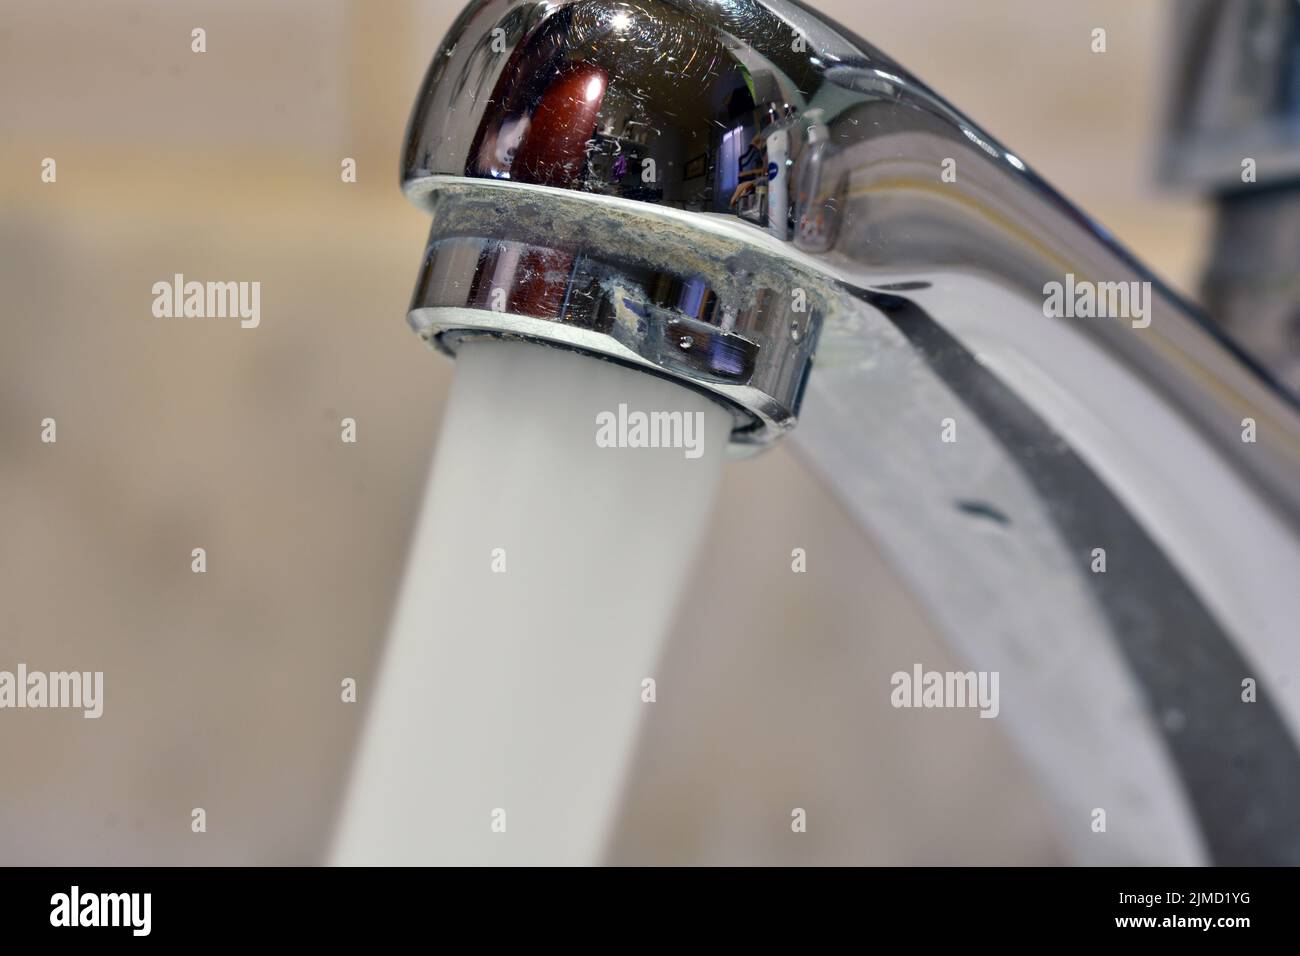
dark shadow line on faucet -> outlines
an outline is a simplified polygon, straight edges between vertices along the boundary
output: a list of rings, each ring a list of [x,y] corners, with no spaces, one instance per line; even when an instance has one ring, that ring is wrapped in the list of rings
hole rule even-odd
[[[1080,573],[1109,622],[1117,642],[1146,699],[1148,709],[1181,778],[1215,864],[1300,865],[1300,752],[1257,674],[1188,583],[1117,498],[1067,442],[919,306],[903,297],[850,288],[849,292],[881,311],[991,432],[1049,508],[1051,518],[1080,563]],[[1089,562],[1093,547],[1106,548],[1107,573],[1091,573]],[[1248,704],[1241,700],[1241,680],[1256,676],[1257,701]]]

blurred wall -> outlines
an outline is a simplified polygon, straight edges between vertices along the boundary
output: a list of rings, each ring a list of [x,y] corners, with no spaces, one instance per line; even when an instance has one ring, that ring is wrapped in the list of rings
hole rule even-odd
[[[0,277],[7,333],[0,351],[0,668],[104,670],[107,700],[99,721],[68,711],[0,711],[0,863],[292,863],[322,859],[394,596],[452,365],[422,348],[403,318],[427,224],[396,190],[397,149],[419,76],[459,5],[441,2],[307,0],[89,4],[64,0],[8,0],[0,30]],[[1060,859],[1034,784],[995,726],[969,712],[896,712],[864,675],[951,661],[870,546],[784,450],[729,468],[713,531],[658,676],[660,702],[650,709],[609,858],[615,862],[1025,863]],[[1009,145],[1176,284],[1191,289],[1207,223],[1200,207],[1153,190],[1150,173],[1168,4],[822,0],[819,6],[908,65]],[[174,275],[262,282],[261,327],[242,330],[234,320],[152,320],[150,286]],[[791,836],[789,807],[809,809],[809,833]],[[793,546],[809,549],[809,574],[788,573]],[[1107,27],[1109,53],[1087,51],[1092,27]],[[340,701],[340,680],[357,678],[360,704]],[[358,444],[339,442],[342,417],[357,419]],[[358,182],[340,182],[342,158],[357,160]],[[190,52],[192,28],[207,30],[207,53]],[[42,444],[40,422],[57,419],[57,444]],[[191,573],[194,547],[207,549],[208,572]],[[207,833],[191,832],[192,808],[207,810]],[[43,158],[57,160],[57,182],[41,182]],[[752,524],[777,499],[774,521]]]

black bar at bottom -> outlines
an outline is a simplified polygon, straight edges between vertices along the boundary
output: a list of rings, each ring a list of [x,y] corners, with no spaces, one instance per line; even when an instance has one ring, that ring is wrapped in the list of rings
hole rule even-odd
[[[415,933],[428,942],[457,940],[459,931],[486,942],[518,934],[534,944],[590,938],[608,945],[645,941],[696,943],[711,937],[734,943],[751,935],[765,942],[831,940],[847,932],[861,943],[903,933],[928,943],[1095,938],[1184,941],[1194,937],[1230,944],[1251,934],[1294,934],[1300,883],[1295,869],[812,869],[789,870],[723,869],[493,870],[409,869],[214,869],[0,868],[0,918],[5,940],[76,938],[77,943],[145,939],[200,942],[290,940],[296,943],[401,942]]]

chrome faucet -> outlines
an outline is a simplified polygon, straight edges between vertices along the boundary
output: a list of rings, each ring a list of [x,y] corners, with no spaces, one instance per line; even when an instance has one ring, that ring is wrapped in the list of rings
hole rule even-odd
[[[1001,674],[1001,719],[1057,808],[1062,839],[1079,862],[1300,864],[1300,411],[1204,319],[992,137],[876,48],[793,0],[478,0],[459,17],[434,59],[416,103],[401,162],[404,193],[434,217],[408,320],[429,343],[451,356],[467,338],[520,338],[629,365],[711,395],[733,414],[732,452],[748,454],[786,437],[896,565],[941,632],[970,667]],[[862,674],[863,693],[889,693],[888,675]]]

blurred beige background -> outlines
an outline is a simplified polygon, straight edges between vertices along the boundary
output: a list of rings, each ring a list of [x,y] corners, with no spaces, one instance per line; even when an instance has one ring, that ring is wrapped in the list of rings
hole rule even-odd
[[[408,332],[403,316],[428,223],[396,189],[397,151],[418,79],[460,3],[387,0],[214,0],[203,2],[8,0],[0,30],[0,266],[6,333],[0,352],[0,668],[104,670],[105,716],[94,722],[73,711],[0,711],[0,863],[309,863],[322,861],[381,646],[452,367]],[[708,545],[665,657],[608,859],[620,863],[1036,863],[1062,860],[1033,782],[992,722],[967,711],[896,711],[862,675],[951,661],[875,554],[785,450],[729,467]],[[1025,0],[820,0],[816,5],[896,57],[973,116],[1182,290],[1193,291],[1208,218],[1188,197],[1160,196],[1151,182],[1169,4],[1120,0],[1051,4]],[[234,321],[152,320],[150,285],[173,274],[262,282],[262,327],[242,331]],[[338,685],[348,675],[359,681],[361,704],[342,704]],[[809,833],[790,834],[789,807],[808,808]],[[788,572],[793,546],[810,550],[809,574]],[[1088,52],[1092,27],[1108,29],[1109,53]],[[341,417],[358,420],[359,444],[339,442]],[[207,54],[190,53],[192,28],[207,29]],[[208,573],[190,572],[193,547],[207,548]],[[342,158],[357,159],[358,183],[340,182]],[[191,808],[207,810],[208,833],[191,833]],[[44,417],[57,419],[57,445],[39,441]],[[57,159],[57,184],[41,183],[42,158]]]

